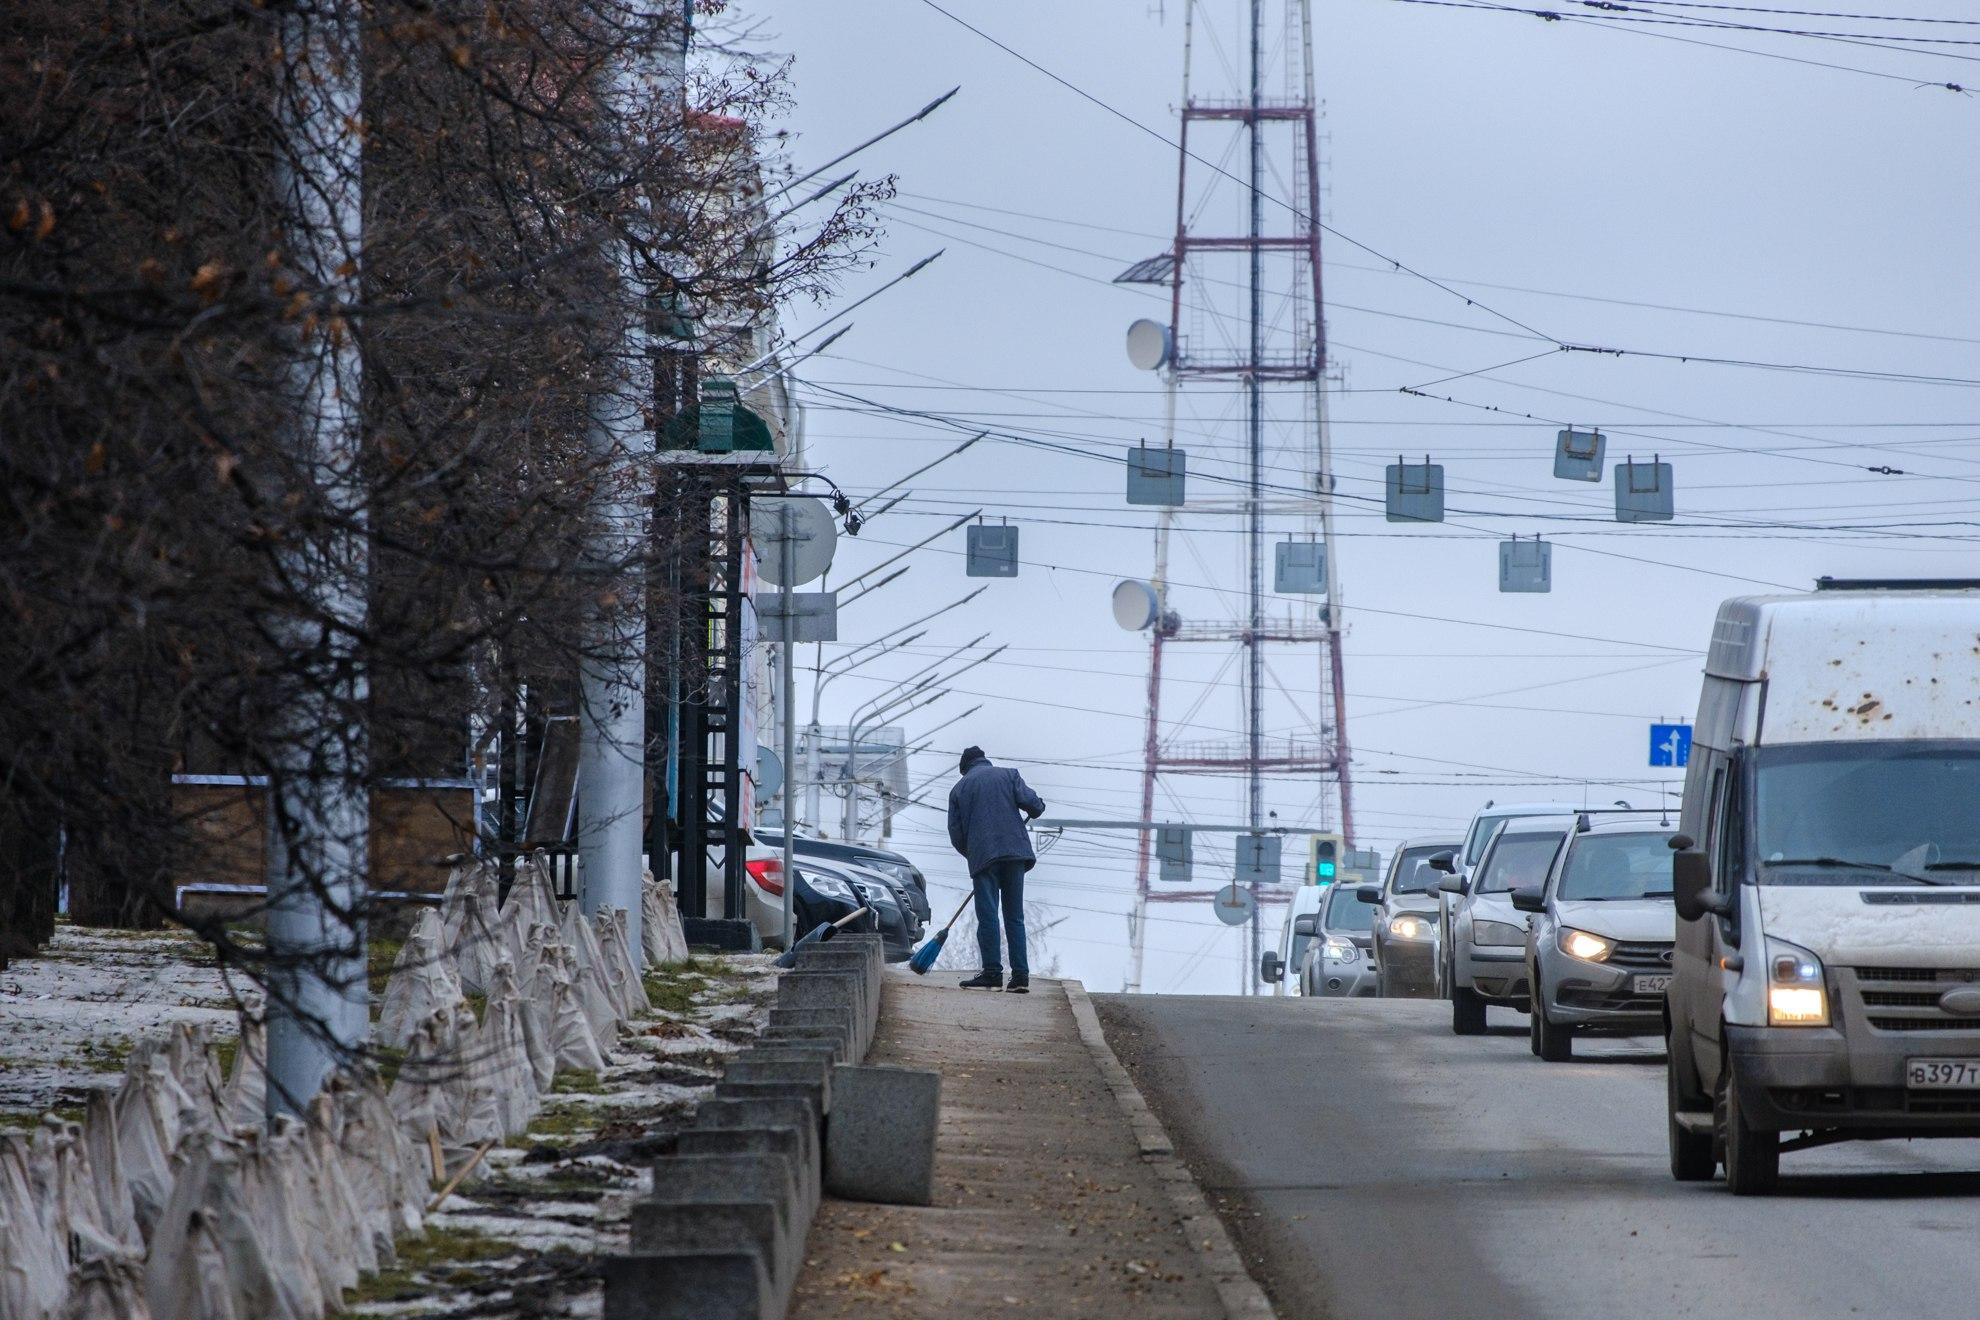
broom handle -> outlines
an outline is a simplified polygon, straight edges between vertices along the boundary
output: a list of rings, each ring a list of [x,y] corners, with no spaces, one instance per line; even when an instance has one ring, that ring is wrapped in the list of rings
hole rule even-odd
[[[836,930],[845,926],[870,911],[869,907],[861,906],[853,912],[832,922],[831,927]]]
[[[942,929],[944,934],[958,921],[963,912],[973,900],[973,892],[966,896],[950,920]]]

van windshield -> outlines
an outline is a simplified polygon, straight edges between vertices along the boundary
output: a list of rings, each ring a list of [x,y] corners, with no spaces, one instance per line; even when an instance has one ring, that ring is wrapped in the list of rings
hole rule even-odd
[[[1666,832],[1647,833],[1588,834],[1576,838],[1564,865],[1556,896],[1563,901],[1623,900],[1672,894],[1672,857]]]
[[[1516,888],[1537,887],[1543,884],[1565,836],[1565,830],[1543,832],[1501,836],[1478,879],[1477,892],[1486,893],[1507,892]]]
[[[1481,815],[1474,821],[1465,845],[1462,863],[1467,868],[1476,864],[1480,857],[1495,828],[1503,821],[1512,818],[1504,815]]]
[[[1980,884],[1980,742],[1889,743],[1857,742],[1758,748],[1753,754],[1753,853],[1760,883],[1861,885],[1883,883]]]
[[[1453,851],[1448,845],[1433,845],[1402,850],[1395,864],[1394,882],[1391,892],[1397,894],[1421,894],[1434,892],[1444,874],[1429,867],[1429,859],[1439,853]]]

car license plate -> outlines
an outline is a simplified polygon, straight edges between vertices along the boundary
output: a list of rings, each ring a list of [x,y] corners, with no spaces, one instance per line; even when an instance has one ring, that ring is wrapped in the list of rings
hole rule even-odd
[[[1669,974],[1655,974],[1653,975],[1638,975],[1633,978],[1632,993],[1636,995],[1661,995],[1668,991],[1672,978]]]
[[[1980,1059],[1926,1059],[1908,1059],[1906,1066],[1906,1084],[1909,1089],[1930,1090],[1955,1089],[1959,1090],[1980,1089]]]

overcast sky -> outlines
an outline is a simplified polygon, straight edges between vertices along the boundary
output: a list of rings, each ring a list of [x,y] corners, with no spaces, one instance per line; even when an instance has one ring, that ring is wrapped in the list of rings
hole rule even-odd
[[[1625,29],[1382,0],[1323,0],[1314,10],[1327,223],[1464,296],[1398,272],[1340,238],[1325,239],[1331,422],[1358,842],[1388,852],[1403,837],[1456,832],[1484,800],[1655,801],[1647,724],[1691,715],[1714,606],[1730,594],[1808,586],[1817,575],[1968,575],[1980,460],[1974,223],[1980,98],[1925,84],[1980,80],[1970,47],[1929,56],[1834,40],[1667,27]],[[1160,382],[1126,362],[1126,325],[1165,308],[1111,276],[1167,246],[1174,223],[1177,151],[1022,64],[919,0],[756,0],[763,44],[794,59],[793,162],[807,169],[961,84],[946,107],[858,159],[865,174],[900,178],[876,267],[845,282],[847,303],[940,247],[941,261],[848,317],[856,329],[800,369],[807,391],[810,460],[852,493],[880,489],[968,434],[933,422],[875,415],[863,399],[1110,453],[1162,431]],[[981,712],[939,734],[914,779],[945,772],[969,742],[1022,770],[1058,813],[1129,818],[1137,814],[1147,648],[1108,613],[1114,582],[1150,574],[1153,513],[1124,505],[1119,464],[989,440],[911,484],[915,496],[840,546],[839,581],[976,507],[1021,526],[1024,572],[942,619],[923,643],[886,656],[826,690],[826,723],[980,632],[1009,649],[958,682],[959,694],[909,721],[909,735],[981,701]],[[1182,0],[940,0],[944,7],[1171,141],[1181,92]],[[1032,873],[1030,897],[1060,917],[1047,956],[1097,990],[1120,988],[1133,877],[1132,836],[1066,835]],[[1610,523],[1610,488],[1552,478],[1553,433],[1566,422],[1605,430],[1611,456],[1673,461],[1679,519],[1656,527]],[[1239,985],[1241,942],[1199,903],[1154,908],[1145,989],[1225,993]],[[1244,556],[1232,520],[1192,516],[1172,556],[1173,602],[1187,619],[1231,619]],[[842,612],[841,636],[854,643],[966,592],[959,531],[914,557],[907,577]],[[1178,659],[1164,701],[1170,739],[1235,738],[1243,728],[1236,675],[1221,653]],[[1445,465],[1450,523],[1393,527],[1369,503],[1398,452]],[[942,833],[940,778],[929,807],[904,814],[893,840],[930,874],[937,908],[954,906],[965,878]],[[1496,541],[1540,531],[1556,545],[1551,595],[1497,593]],[[1208,822],[1243,818],[1240,781],[1169,778],[1156,814]],[[1203,465],[1242,462],[1243,436],[1210,406],[1186,404],[1177,439]],[[1756,18],[1818,31],[1980,38],[1980,28]],[[1268,797],[1285,823],[1332,820],[1310,783],[1283,782]],[[1274,676],[1311,703],[1312,660],[1289,651],[1273,656]],[[1949,0],[1904,0],[1902,13],[1972,21],[1972,10]],[[1198,849],[1199,885],[1227,879],[1228,846]],[[1816,373],[1635,356],[1640,352],[1824,368]],[[1701,40],[1849,67],[1837,70],[1709,48]],[[1242,52],[1225,0],[1203,26]],[[1221,65],[1207,36],[1197,53],[1206,96]],[[784,313],[793,332],[831,313],[801,305]],[[1624,355],[1552,352],[1556,342],[1632,350]],[[1396,391],[1464,373],[1428,390],[1456,403]]]

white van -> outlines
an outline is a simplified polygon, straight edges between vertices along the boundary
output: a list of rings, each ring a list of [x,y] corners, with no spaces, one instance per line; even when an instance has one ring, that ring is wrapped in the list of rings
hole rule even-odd
[[[1303,885],[1293,891],[1281,929],[1276,950],[1267,950],[1260,958],[1260,978],[1273,985],[1275,995],[1298,995],[1302,993],[1299,971],[1306,951],[1315,936],[1295,932],[1295,923],[1300,916],[1319,913],[1334,886]]]
[[[1737,598],[1721,604],[1709,650],[1687,775],[1672,883],[1679,928],[1667,1009],[1670,1167],[1678,1180],[1706,1180],[1722,1162],[1733,1193],[1766,1192],[1777,1180],[1781,1152],[1852,1138],[1980,1135],[1980,583],[1824,582],[1814,594]]]

